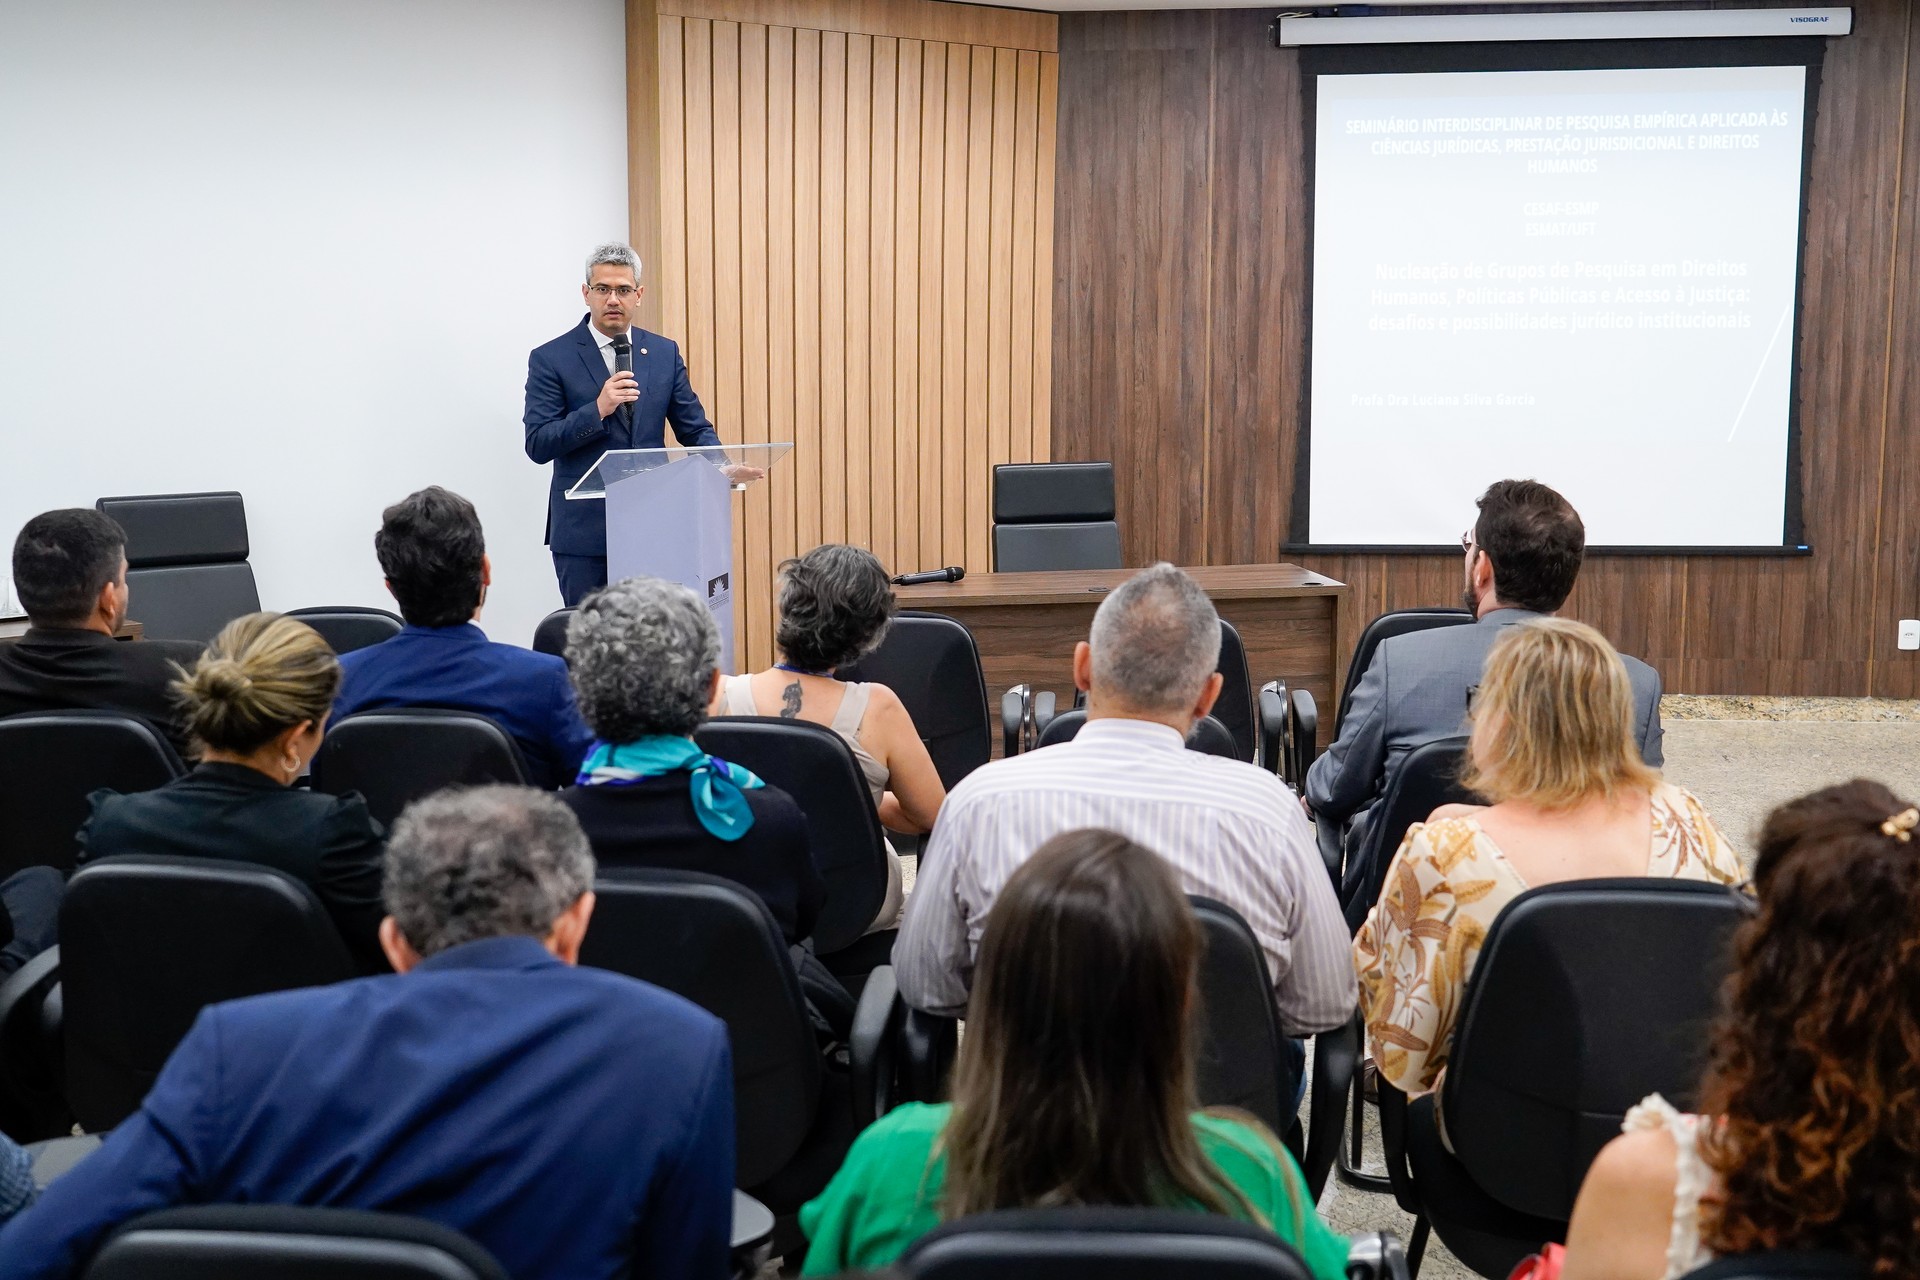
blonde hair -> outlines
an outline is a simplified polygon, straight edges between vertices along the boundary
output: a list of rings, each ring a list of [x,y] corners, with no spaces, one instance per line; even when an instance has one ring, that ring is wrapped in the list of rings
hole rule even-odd
[[[300,621],[275,613],[254,613],[235,620],[222,629],[190,670],[181,669],[172,689],[191,735],[206,747],[243,754],[254,752],[285,730],[306,721],[323,722],[339,688],[342,673],[335,655],[318,633]]]
[[[1612,798],[1621,791],[1652,790],[1660,775],[1644,763],[1634,738],[1633,690],[1623,661],[1607,639],[1590,626],[1566,619],[1540,618],[1507,627],[1491,649],[1472,712],[1472,750],[1465,784],[1492,803],[1516,799],[1548,809],[1567,809],[1594,798]]]

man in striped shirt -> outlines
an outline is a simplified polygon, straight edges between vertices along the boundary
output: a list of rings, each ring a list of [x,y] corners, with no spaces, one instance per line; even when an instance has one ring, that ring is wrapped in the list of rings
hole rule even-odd
[[[1267,956],[1280,1023],[1295,1038],[1342,1025],[1352,1016],[1357,996],[1349,933],[1299,803],[1277,778],[1251,764],[1187,751],[1183,740],[1220,694],[1218,617],[1209,598],[1187,574],[1164,562],[1141,572],[1110,594],[1097,611],[1089,638],[1074,649],[1074,680],[1088,693],[1087,722],[1074,740],[985,766],[964,779],[947,798],[909,897],[893,958],[901,993],[917,1009],[956,1016],[964,1013],[977,949],[995,896],[1014,870],[1052,835],[1087,827],[1112,829],[1159,853],[1173,866],[1187,892],[1221,900],[1243,915]]]

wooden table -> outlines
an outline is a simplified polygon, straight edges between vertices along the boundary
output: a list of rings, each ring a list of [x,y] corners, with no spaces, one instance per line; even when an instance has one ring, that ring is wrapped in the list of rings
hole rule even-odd
[[[30,623],[24,618],[0,620],[0,644],[11,643],[22,638],[28,629]],[[126,620],[115,634],[115,638],[123,640],[136,639],[143,637],[143,626],[138,621]]]
[[[999,696],[1010,686],[1024,682],[1059,695],[1062,706],[1070,705],[1073,688],[1071,661],[1075,643],[1087,637],[1093,614],[1106,593],[1130,577],[1135,570],[971,574],[957,582],[895,588],[901,608],[941,613],[958,619],[972,631],[980,650],[992,708],[997,719]],[[1344,656],[1344,638],[1338,634],[1339,604],[1348,586],[1289,563],[1200,567],[1186,569],[1208,593],[1221,615],[1240,631],[1254,688],[1274,678],[1309,689],[1322,709],[1332,709],[1336,675]]]

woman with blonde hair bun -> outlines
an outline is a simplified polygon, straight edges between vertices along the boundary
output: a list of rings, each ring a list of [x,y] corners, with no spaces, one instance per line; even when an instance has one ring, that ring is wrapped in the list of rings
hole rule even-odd
[[[173,686],[183,721],[202,751],[197,767],[186,776],[151,792],[123,795],[105,789],[90,796],[91,815],[80,833],[82,862],[124,853],[249,861],[284,871],[307,884],[326,907],[359,966],[371,974],[388,968],[378,944],[384,833],[357,794],[337,797],[294,788],[320,744],[341,677],[338,661],[324,640],[306,624],[279,614],[255,613],[230,622]]]
[[[1695,798],[1643,763],[1633,735],[1634,711],[1630,680],[1618,653],[1597,630],[1567,619],[1541,618],[1514,625],[1493,645],[1472,708],[1467,785],[1490,804],[1446,806],[1410,828],[1387,873],[1382,896],[1355,940],[1354,953],[1371,1052],[1382,1078],[1412,1095],[1439,1088],[1455,1020],[1486,933],[1505,905],[1532,887],[1577,879],[1639,876],[1737,883],[1743,875],[1738,857]]]

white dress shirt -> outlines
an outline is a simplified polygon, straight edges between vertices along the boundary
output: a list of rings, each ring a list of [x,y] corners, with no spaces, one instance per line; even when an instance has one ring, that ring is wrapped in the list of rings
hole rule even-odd
[[[1074,740],[981,767],[957,785],[944,803],[907,904],[893,959],[900,992],[914,1008],[956,1016],[964,1013],[975,957],[993,900],[1010,875],[1045,841],[1063,832],[1090,827],[1113,830],[1160,854],[1172,865],[1186,892],[1218,899],[1243,915],[1268,959],[1280,1022],[1288,1034],[1299,1036],[1340,1026],[1350,1019],[1358,999],[1349,932],[1300,804],[1277,778],[1251,764],[1188,751],[1174,728],[1146,721],[1104,717],[1088,721]]]
[[[590,323],[588,327],[597,345],[602,356],[609,376],[615,371],[615,354],[612,348],[613,338],[609,336]],[[631,332],[629,331],[629,341],[631,341]]]

